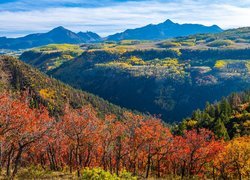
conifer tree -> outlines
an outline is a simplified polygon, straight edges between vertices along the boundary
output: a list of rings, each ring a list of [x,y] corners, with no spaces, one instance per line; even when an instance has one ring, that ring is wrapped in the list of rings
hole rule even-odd
[[[226,140],[229,140],[230,139],[226,128],[222,120],[220,119],[222,118],[218,118],[216,122],[215,121],[214,130],[215,134],[218,138],[222,138]]]

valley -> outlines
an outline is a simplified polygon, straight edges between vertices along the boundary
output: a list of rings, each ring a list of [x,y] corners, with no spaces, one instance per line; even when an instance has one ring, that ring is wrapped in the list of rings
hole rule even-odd
[[[78,31],[83,27],[94,27],[105,33],[105,24],[94,25],[87,21],[92,15],[83,18],[87,23],[82,25],[74,22],[82,13],[77,7],[83,2],[72,2],[62,1],[56,11],[69,8],[71,12],[77,10],[77,17],[60,19],[60,23],[67,19],[73,22],[63,24],[75,30],[73,31],[60,26],[47,31],[53,21],[54,16],[47,18],[52,21],[44,26],[42,33],[34,33],[20,37],[0,37],[0,179],[94,179],[99,180],[178,179],[250,179],[250,31],[250,27],[223,29],[217,25],[208,25],[184,23],[176,23],[168,19],[162,22],[110,33],[101,36],[91,31]],[[109,28],[118,28],[112,24],[124,21],[112,16]],[[102,14],[105,18],[108,13],[103,6],[105,2],[97,10],[103,10]],[[20,8],[28,2],[24,1],[16,6]],[[27,25],[36,22],[29,18]],[[91,3],[85,10],[94,8]],[[123,1],[112,4],[112,8]],[[6,31],[0,27],[0,33]],[[61,12],[55,18],[62,16]],[[29,12],[22,10],[22,14]],[[125,8],[124,13],[130,10]],[[55,6],[51,0],[50,5]],[[142,1],[147,3],[152,1]]]
[[[125,40],[118,42],[105,42],[94,44],[86,44],[67,49],[67,45],[55,45],[59,49],[50,49],[51,45],[26,51],[20,56],[20,59],[36,67],[50,75],[76,88],[88,91],[101,97],[117,105],[145,113],[153,114],[161,117],[166,123],[178,122],[187,116],[191,116],[193,111],[199,108],[203,109],[206,102],[212,103],[220,100],[223,96],[227,96],[234,92],[239,92],[248,89],[250,85],[249,68],[249,64],[250,50],[248,49],[250,28],[241,28],[234,30],[229,30],[216,34],[206,34],[194,35],[162,41],[145,41]],[[223,42],[231,42],[228,44],[223,44]],[[66,51],[61,48],[65,46]]]

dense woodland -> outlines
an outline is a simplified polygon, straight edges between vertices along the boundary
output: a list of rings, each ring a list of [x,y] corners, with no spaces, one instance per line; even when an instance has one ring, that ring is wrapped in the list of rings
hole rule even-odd
[[[34,84],[30,83],[29,75],[33,77],[35,71],[30,67],[25,76],[21,73],[27,66],[14,58],[2,57],[0,72],[0,107],[1,171],[3,176],[23,178],[35,171],[48,173],[61,172],[70,174],[74,177],[89,178],[95,173],[115,179],[130,179],[154,177],[169,178],[183,178],[246,179],[250,178],[250,147],[248,114],[249,110],[249,93],[235,94],[215,104],[208,104],[204,111],[195,111],[192,118],[184,120],[179,126],[170,126],[165,124],[159,119],[155,117],[139,115],[125,110],[121,111],[122,115],[118,118],[116,114],[116,107],[110,109],[104,102],[102,108],[108,107],[106,111],[99,112],[93,101],[88,101],[77,106],[72,106],[71,99],[66,100],[55,103],[46,97],[50,97],[50,91],[34,91],[30,87],[43,89],[49,85],[53,80],[37,71],[36,80],[39,80],[39,76],[43,77],[47,83]],[[34,101],[34,92],[40,92],[40,101]],[[60,113],[51,110],[56,107],[57,103],[61,104]],[[54,85],[50,87],[59,87],[63,90],[68,87],[62,84]],[[44,176],[35,174],[33,178]],[[14,74],[9,72],[15,68]],[[84,96],[79,99],[85,100]],[[69,93],[64,96],[69,97]],[[72,89],[72,93],[76,90]]]
[[[0,118],[1,126],[0,130],[1,138],[1,152],[2,156],[1,163],[1,168],[5,170],[6,176],[14,177],[17,173],[19,169],[29,166],[30,164],[54,171],[60,171],[65,170],[71,173],[76,172],[80,178],[82,169],[87,167],[91,168],[100,167],[109,172],[116,173],[119,177],[119,172],[124,169],[129,172],[138,177],[178,177],[221,178],[226,179],[245,178],[249,178],[250,141],[249,136],[239,137],[233,139],[229,141],[225,141],[210,131],[205,129],[195,129],[187,131],[183,131],[183,135],[173,135],[168,128],[161,121],[154,118],[147,118],[127,112],[125,113],[123,121],[117,121],[114,115],[108,115],[103,119],[99,119],[91,106],[84,106],[78,109],[72,109],[66,103],[63,115],[56,119],[49,116],[49,112],[42,105],[35,109],[31,108],[27,96],[19,97],[15,97],[8,93],[1,93],[0,100]]]
[[[206,50],[174,50],[169,49],[165,50],[138,50],[121,53],[101,50],[97,51],[86,51],[72,61],[67,62],[55,69],[48,72],[48,74],[74,87],[88,91],[101,97],[117,105],[131,109],[135,109],[142,112],[148,112],[152,114],[161,114],[163,119],[167,122],[181,121],[185,117],[190,115],[192,111],[198,108],[204,108],[206,101],[213,102],[220,100],[223,96],[227,96],[233,92],[238,92],[249,88],[249,63],[246,61],[249,56],[249,49],[243,49],[239,50],[235,49],[219,50],[214,49]],[[223,60],[226,65],[228,61],[234,60],[231,66],[216,67],[219,60]],[[242,68],[237,66],[242,59]],[[134,103],[130,102],[132,98]]]
[[[219,137],[228,140],[235,137],[246,136],[244,135],[250,136],[250,123],[249,118],[250,106],[249,101],[250,103],[250,92],[247,91],[242,93],[232,93],[228,98],[223,98],[220,102],[213,104],[207,103],[205,108],[203,111],[199,110],[194,111],[192,117],[185,119],[181,122],[176,130],[177,134],[182,132],[183,130],[187,130],[200,128],[204,128],[209,129],[215,133]]]

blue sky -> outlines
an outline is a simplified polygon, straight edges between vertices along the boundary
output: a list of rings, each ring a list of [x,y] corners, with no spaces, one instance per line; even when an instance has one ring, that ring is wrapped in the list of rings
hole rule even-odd
[[[102,36],[104,36],[130,28],[134,28],[146,25],[151,23],[156,24],[164,21],[168,19],[178,23],[197,23],[207,25],[211,25],[216,24],[225,29],[246,26],[250,26],[250,0],[0,0],[0,36],[15,37],[22,36],[30,33],[45,32],[57,26],[63,26],[76,32],[81,31],[93,31],[98,33]]]

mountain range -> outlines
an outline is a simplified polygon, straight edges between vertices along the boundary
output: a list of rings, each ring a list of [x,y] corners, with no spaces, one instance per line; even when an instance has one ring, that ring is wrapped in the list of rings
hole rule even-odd
[[[198,24],[181,24],[175,23],[168,19],[164,22],[156,25],[150,24],[146,26],[139,28],[133,29],[129,29],[123,32],[112,35],[107,37],[108,40],[112,40],[116,41],[123,40],[159,40],[177,37],[181,36],[185,36],[194,34],[207,33],[216,33],[224,31],[217,25],[210,26],[206,26]]]
[[[31,34],[23,37],[17,38],[12,38],[0,37],[0,49],[23,49],[36,47],[49,44],[59,44],[68,43],[72,44],[87,43],[98,42],[107,40],[110,41],[117,41],[130,39],[133,40],[160,40],[177,37],[201,33],[216,33],[224,31],[216,25],[211,26],[207,26],[196,24],[181,24],[175,23],[170,20],[166,20],[165,22],[155,25],[151,24],[140,28],[134,29],[129,29],[123,32],[108,36],[109,37],[102,38],[97,34],[93,32],[83,32],[75,33],[61,26],[53,29],[47,33],[43,33]]]
[[[1,37],[0,40],[0,49],[23,49],[35,47],[50,44],[55,44],[53,43],[60,44],[67,43],[71,44],[88,43],[93,42],[97,42],[101,40],[101,38],[98,34],[91,32],[83,32],[75,33],[61,26],[55,28],[50,31],[46,33],[42,33],[32,34],[22,37],[18,38],[11,38]]]

